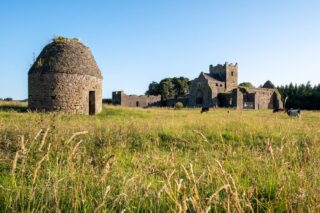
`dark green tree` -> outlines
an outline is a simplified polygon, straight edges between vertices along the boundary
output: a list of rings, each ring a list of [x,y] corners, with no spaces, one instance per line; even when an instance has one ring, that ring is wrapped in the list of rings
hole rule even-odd
[[[3,100],[5,101],[12,101],[14,100],[10,97],[8,97]]]
[[[151,83],[150,82],[148,89],[145,94],[148,95],[160,95],[159,87],[159,83],[158,83],[154,81]]]
[[[267,80],[262,87],[263,88],[267,88],[272,89],[276,88],[274,84],[269,80]]]
[[[174,97],[174,86],[172,82],[172,78],[166,78],[162,80],[161,80],[159,84],[159,91],[161,95],[161,97],[163,101],[167,101],[169,99]]]
[[[190,90],[191,83],[189,79],[184,77],[180,77],[178,78],[174,77],[172,80],[172,82],[174,86],[174,96],[175,98],[182,97],[188,94]]]
[[[159,83],[153,81],[153,82],[149,84],[148,90],[146,92],[147,95],[161,95],[163,101],[167,101],[168,99],[182,97],[186,95],[190,92],[190,89],[191,83],[189,79],[184,77],[175,77],[173,78],[166,78],[162,79]]]

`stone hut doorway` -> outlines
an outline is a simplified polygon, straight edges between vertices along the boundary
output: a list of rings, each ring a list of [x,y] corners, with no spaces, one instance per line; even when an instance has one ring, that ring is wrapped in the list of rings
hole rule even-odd
[[[89,115],[95,115],[96,111],[95,113],[96,106],[95,99],[95,91],[89,91]]]
[[[140,107],[140,102],[138,101],[136,101],[136,107]]]

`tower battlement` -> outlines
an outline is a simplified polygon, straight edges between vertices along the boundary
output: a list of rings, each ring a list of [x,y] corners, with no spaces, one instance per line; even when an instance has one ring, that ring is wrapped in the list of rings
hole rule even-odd
[[[215,66],[211,65],[210,64],[209,69],[210,75],[211,75],[215,78],[226,83],[225,90],[228,91],[229,91],[237,87],[238,83],[238,63],[234,63],[236,64],[226,62],[225,64],[219,64]]]

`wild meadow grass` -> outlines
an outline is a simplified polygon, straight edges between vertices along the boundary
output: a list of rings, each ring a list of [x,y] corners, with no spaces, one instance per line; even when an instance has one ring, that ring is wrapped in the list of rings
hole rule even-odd
[[[96,116],[70,115],[55,113],[33,113],[0,106],[0,208],[2,212],[164,212],[320,212],[320,112],[302,111],[302,118],[290,118],[285,114],[273,114],[270,110],[260,111],[242,111],[222,109],[213,110],[206,114],[200,114],[199,109],[139,109],[105,106],[103,112]]]

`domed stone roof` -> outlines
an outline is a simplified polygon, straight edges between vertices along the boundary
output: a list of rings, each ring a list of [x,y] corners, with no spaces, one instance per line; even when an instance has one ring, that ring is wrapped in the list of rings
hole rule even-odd
[[[70,74],[87,75],[94,76],[98,78],[102,78],[102,75],[90,50],[77,39],[70,39],[62,37],[54,37],[53,42],[44,47],[44,48],[30,69],[28,74],[37,73],[45,74],[50,73],[63,73]]]

